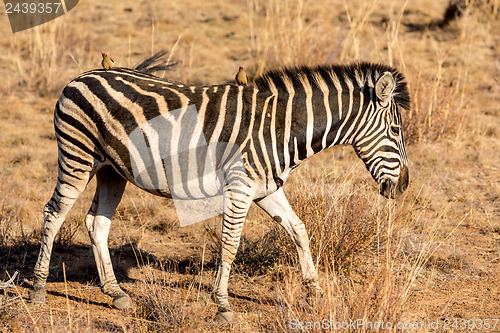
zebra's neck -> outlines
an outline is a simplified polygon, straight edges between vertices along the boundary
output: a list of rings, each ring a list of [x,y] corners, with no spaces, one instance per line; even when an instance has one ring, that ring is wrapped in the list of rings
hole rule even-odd
[[[284,120],[276,129],[276,133],[283,133],[284,147],[284,167],[295,168],[305,159],[332,146],[342,144],[352,144],[357,134],[356,125],[365,120],[369,113],[365,110],[369,101],[365,99],[362,92],[354,87],[350,81],[342,86],[337,79],[337,84],[328,84],[318,76],[313,87],[304,75],[301,79],[302,86],[288,85],[286,93],[275,90],[271,85],[271,91],[277,96],[278,106],[285,115]]]
[[[341,144],[357,145],[357,138],[370,135],[370,126],[366,126],[373,117],[378,117],[373,102],[376,98],[374,92],[375,82],[384,72],[389,71],[394,75],[396,82],[396,87],[393,93],[394,101],[407,110],[409,103],[409,96],[402,75],[396,70],[386,65],[365,63],[356,63],[351,65],[329,65],[313,67],[306,66],[280,69],[270,71],[255,79],[255,86],[261,91],[270,93],[278,97],[282,109],[285,115],[277,132],[283,136],[284,146],[284,160],[281,165],[287,168],[293,168],[306,158],[331,146]]]

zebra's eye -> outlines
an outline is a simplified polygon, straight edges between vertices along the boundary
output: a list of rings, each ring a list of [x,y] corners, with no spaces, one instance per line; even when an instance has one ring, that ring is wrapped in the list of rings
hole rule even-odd
[[[398,125],[393,124],[391,125],[390,126],[390,130],[392,133],[393,134],[397,136],[400,134],[400,126]]]

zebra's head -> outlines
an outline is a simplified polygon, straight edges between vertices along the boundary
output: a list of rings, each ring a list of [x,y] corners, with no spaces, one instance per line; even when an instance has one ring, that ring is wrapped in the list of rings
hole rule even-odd
[[[408,186],[409,181],[408,164],[403,135],[401,117],[401,110],[409,108],[409,94],[402,75],[396,71],[384,71],[375,80],[375,87],[367,89],[364,94],[370,97],[369,108],[372,109],[367,119],[364,129],[358,134],[353,145],[357,154],[364,162],[366,167],[379,186],[380,194],[388,198],[395,198],[402,194]]]

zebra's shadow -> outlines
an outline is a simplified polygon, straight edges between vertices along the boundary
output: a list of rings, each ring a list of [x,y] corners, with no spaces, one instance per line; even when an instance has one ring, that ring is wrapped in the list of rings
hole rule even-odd
[[[88,299],[89,298],[83,298],[76,296],[75,296],[70,293],[69,292],[67,296],[64,292],[52,291],[54,290],[49,290],[48,289],[47,294],[58,297],[65,298],[67,297],[69,300],[74,301],[78,303],[83,303],[96,306],[112,309],[111,302],[100,302]]]
[[[64,282],[64,272],[66,276],[66,281],[83,283],[88,282],[99,282],[93,253],[90,245],[82,244],[72,244],[68,246],[64,246],[55,243],[50,262],[48,282]],[[145,266],[161,267],[165,270],[185,274],[197,273],[200,265],[195,258],[160,258],[144,250],[138,250],[135,244],[125,244],[120,246],[109,248],[115,273],[119,282],[133,282],[137,280],[130,277],[129,272],[130,268]],[[29,279],[38,256],[40,243],[33,241],[20,241],[5,245],[0,245],[0,281],[9,279],[8,271],[11,276],[15,271],[19,272],[18,280]],[[209,262],[205,267],[212,268]]]
[[[119,283],[131,284],[144,283],[144,277],[138,278],[131,277],[130,271],[134,268],[142,268],[147,267],[163,273],[174,274],[185,278],[168,281],[168,286],[176,289],[189,289],[189,282],[203,270],[205,272],[210,271],[214,277],[218,266],[215,261],[210,260],[202,264],[202,259],[195,256],[181,258],[174,256],[159,257],[144,250],[139,250],[135,244],[125,244],[110,248],[110,252],[115,274]],[[51,259],[50,271],[47,283],[60,283],[65,281],[69,283],[77,282],[84,285],[82,292],[84,292],[85,287],[98,288],[100,284],[93,254],[90,245],[82,244],[72,244],[66,247],[55,243]],[[40,244],[36,242],[20,242],[13,244],[0,246],[0,280],[7,280],[15,271],[19,271],[19,276],[15,283],[30,289],[32,284],[31,278],[32,272],[37,259]],[[111,308],[110,302],[102,302],[80,297],[72,292],[67,295],[62,291],[53,290],[50,286],[47,291],[49,295],[66,298],[81,303],[86,303],[107,308]],[[257,297],[232,291],[230,287],[229,296],[238,300],[256,303],[277,304],[277,300],[269,296],[262,296]],[[197,285],[199,289],[211,295],[213,281],[208,279]],[[138,296],[134,290],[125,286],[124,288],[132,297]]]

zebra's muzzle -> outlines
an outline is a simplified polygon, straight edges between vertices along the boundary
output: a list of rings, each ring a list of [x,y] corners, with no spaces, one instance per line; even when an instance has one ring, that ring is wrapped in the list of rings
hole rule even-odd
[[[409,181],[409,175],[407,166],[403,166],[401,169],[400,175],[397,182],[391,181],[393,180],[387,179],[383,180],[380,184],[380,194],[387,198],[394,199],[398,197],[407,189]]]

